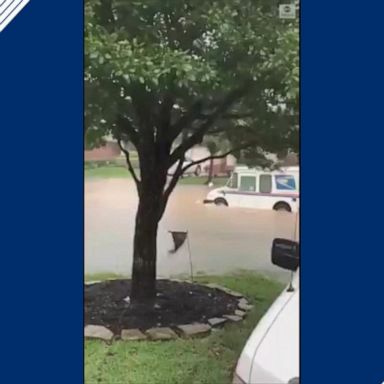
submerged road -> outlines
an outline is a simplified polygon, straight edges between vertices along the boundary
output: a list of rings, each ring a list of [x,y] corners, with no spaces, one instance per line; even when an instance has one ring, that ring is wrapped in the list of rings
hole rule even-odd
[[[188,230],[195,273],[218,274],[240,270],[253,270],[286,281],[290,274],[272,265],[270,259],[271,243],[274,237],[293,238],[296,219],[294,214],[262,210],[208,206],[201,204],[210,188],[203,186],[179,185],[171,197],[165,214],[161,222],[158,237],[158,276],[167,277],[189,273],[188,247],[184,246],[174,255],[168,252],[172,247],[172,241],[168,230]],[[134,224],[137,202],[136,188],[131,179],[86,179],[85,184],[85,272],[89,274],[103,272],[110,272],[130,275],[132,260]]]

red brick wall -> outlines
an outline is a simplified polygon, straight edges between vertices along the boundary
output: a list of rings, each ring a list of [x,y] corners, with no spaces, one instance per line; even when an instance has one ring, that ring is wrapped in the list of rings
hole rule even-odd
[[[107,142],[103,147],[92,149],[94,150],[85,150],[85,161],[111,161],[117,158],[120,154],[120,149],[117,143],[111,142]]]

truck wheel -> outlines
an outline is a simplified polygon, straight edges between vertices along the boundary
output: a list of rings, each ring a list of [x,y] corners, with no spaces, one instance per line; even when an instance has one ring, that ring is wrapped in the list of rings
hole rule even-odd
[[[291,208],[288,203],[282,202],[277,202],[273,208],[274,210],[279,211],[291,212]]]
[[[218,198],[214,200],[215,205],[218,206],[228,206],[228,205],[227,201],[223,198]]]

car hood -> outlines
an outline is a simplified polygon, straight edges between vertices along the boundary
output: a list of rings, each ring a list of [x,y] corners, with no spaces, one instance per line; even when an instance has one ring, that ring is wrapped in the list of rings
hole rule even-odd
[[[215,188],[208,192],[207,197],[207,198],[212,197],[214,197],[221,194],[222,195],[224,195],[224,192],[228,190],[229,190],[229,188],[224,186],[224,187]]]
[[[293,283],[295,290],[294,292],[289,292],[285,289],[258,324],[248,340],[239,360],[236,371],[238,375],[247,383],[258,384],[275,384],[286,383],[293,378],[299,376],[299,283],[297,275]]]

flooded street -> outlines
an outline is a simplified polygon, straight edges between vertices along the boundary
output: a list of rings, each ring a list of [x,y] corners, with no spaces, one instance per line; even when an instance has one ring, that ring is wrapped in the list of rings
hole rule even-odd
[[[202,202],[210,188],[204,186],[179,185],[171,196],[165,215],[161,221],[158,236],[158,276],[166,277],[189,273],[188,248],[185,244],[175,255],[168,252],[173,246],[169,230],[188,230],[194,269],[195,273],[217,274],[244,269],[258,271],[285,281],[290,274],[270,264],[271,241],[275,237],[293,238],[296,219],[294,214],[264,210],[204,206]],[[128,179],[90,179],[85,181],[85,272],[89,274],[101,272],[112,272],[122,274],[130,274],[132,261],[134,224],[137,202],[135,185]]]

